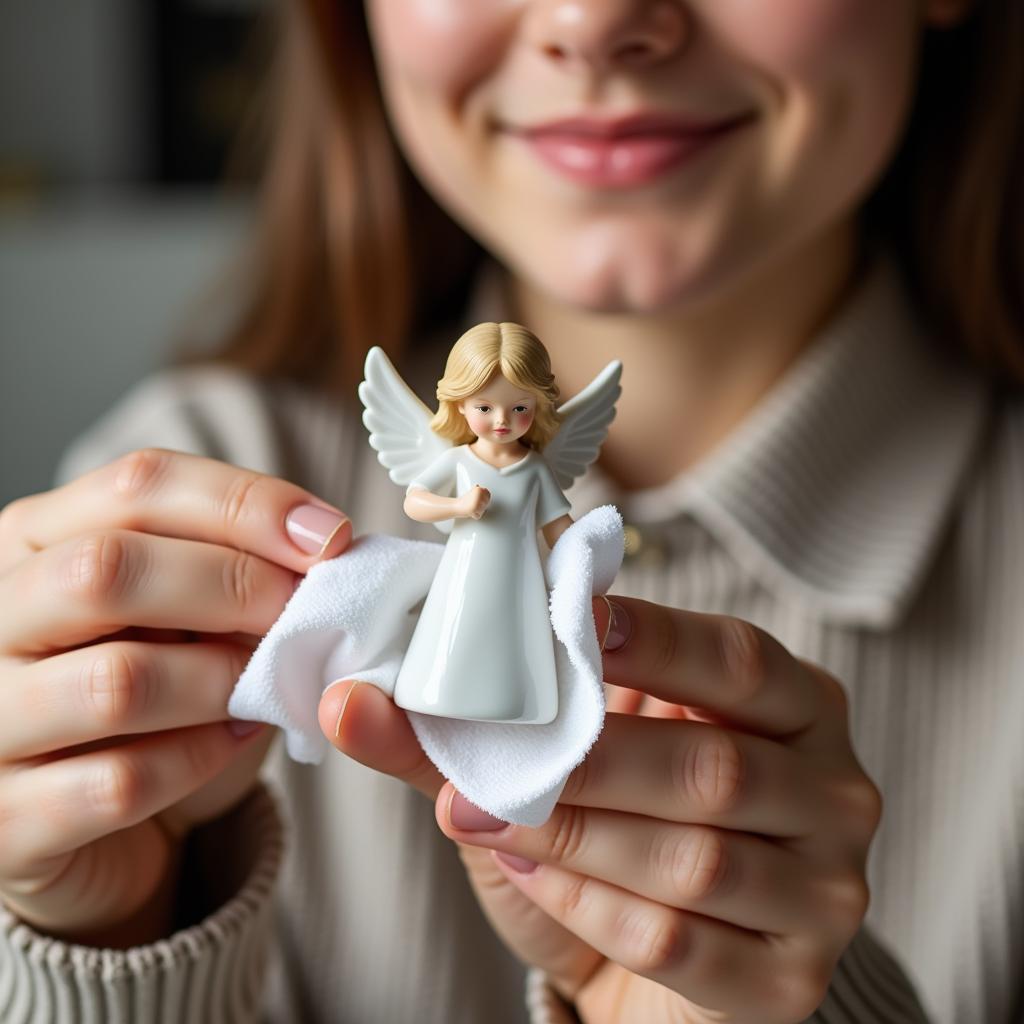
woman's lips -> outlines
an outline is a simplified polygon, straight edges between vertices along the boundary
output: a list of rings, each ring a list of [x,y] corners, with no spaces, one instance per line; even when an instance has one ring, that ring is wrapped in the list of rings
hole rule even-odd
[[[699,130],[634,129],[621,132],[598,132],[556,127],[517,133],[546,165],[575,181],[594,187],[616,188],[636,186],[653,180],[708,150],[719,140],[750,119],[743,117]]]

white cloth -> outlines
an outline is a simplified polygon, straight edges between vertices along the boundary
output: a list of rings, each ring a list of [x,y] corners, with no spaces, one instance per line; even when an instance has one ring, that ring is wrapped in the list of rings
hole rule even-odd
[[[285,730],[288,753],[295,760],[319,764],[330,746],[316,722],[319,699],[328,686],[345,679],[367,680],[390,695],[417,617],[410,613],[427,593],[444,545],[372,535],[357,539],[344,554],[312,567],[252,656],[236,685],[228,704],[229,713],[238,718],[271,723]],[[614,508],[606,505],[586,515],[561,535],[547,563],[559,693],[559,711],[554,721],[544,725],[523,725],[459,720],[407,712],[421,746],[439,770],[470,802],[506,821],[536,827],[546,822],[572,769],[582,761],[602,729],[605,708],[599,646],[592,614],[592,596],[606,592],[620,567],[623,551],[622,519]]]

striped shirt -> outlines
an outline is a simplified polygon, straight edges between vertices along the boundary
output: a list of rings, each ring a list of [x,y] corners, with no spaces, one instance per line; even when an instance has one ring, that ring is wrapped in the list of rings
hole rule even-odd
[[[863,926],[841,959],[826,999],[812,1019],[823,1024],[930,1021],[940,1024],[1008,1024],[1024,1020],[1024,416],[1020,399],[999,397],[978,373],[940,355],[919,324],[894,263],[879,256],[842,308],[751,413],[703,460],[663,487],[622,494],[594,468],[570,493],[576,515],[611,499],[627,519],[630,551],[613,591],[679,607],[740,616],[766,629],[795,653],[823,665],[848,688],[854,750],[884,796],[884,816],[867,864],[872,900]],[[478,909],[453,846],[435,827],[432,805],[407,787],[336,754],[317,768],[289,762],[277,744],[264,770],[275,803],[261,787],[231,816],[238,887],[197,924],[149,947],[123,952],[91,950],[42,937],[0,908],[0,1019],[21,1022],[54,1018],[48,1007],[74,1007],[70,1019],[202,1020],[507,1022],[572,1020],[535,972],[523,1000],[524,972],[496,938]],[[349,512],[358,531],[437,538],[403,516],[401,496],[369,449],[356,407],[285,382],[258,382],[233,369],[201,367],[165,371],[139,384],[69,449],[56,472],[62,482],[131,449],[153,445],[200,453],[294,481]],[[461,325],[416,352],[405,372],[429,396],[447,347],[467,324],[505,318],[485,274]]]

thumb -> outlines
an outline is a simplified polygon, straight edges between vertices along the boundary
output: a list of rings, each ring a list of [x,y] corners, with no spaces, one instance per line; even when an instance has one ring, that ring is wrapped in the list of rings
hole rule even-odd
[[[339,751],[373,769],[393,776],[411,785],[433,801],[446,781],[421,748],[405,711],[397,707],[385,693],[373,684],[347,680],[331,685],[321,698],[318,710],[318,722],[323,733]]]

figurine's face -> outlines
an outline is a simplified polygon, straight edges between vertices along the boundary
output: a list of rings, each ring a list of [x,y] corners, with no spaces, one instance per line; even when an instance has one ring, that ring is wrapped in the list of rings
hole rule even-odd
[[[922,24],[942,21],[969,0],[365,0],[383,92],[394,128],[414,169],[444,207],[518,276],[560,301],[597,310],[642,311],[688,308],[742,279],[744,274],[851,226],[857,206],[892,157],[908,109]],[[539,128],[564,117],[610,118],[653,112],[721,128],[713,139],[676,127],[609,139],[595,126],[537,134]]]
[[[500,372],[496,372],[480,391],[459,403],[458,408],[466,418],[469,428],[477,437],[501,444],[510,444],[516,442],[526,434],[533,422],[536,408],[536,396],[508,381]]]

